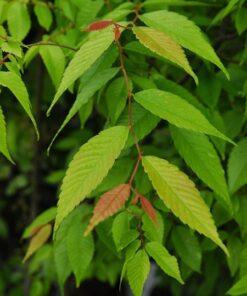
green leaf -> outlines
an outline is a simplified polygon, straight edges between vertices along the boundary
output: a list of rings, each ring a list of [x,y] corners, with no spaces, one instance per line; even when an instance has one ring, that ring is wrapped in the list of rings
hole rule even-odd
[[[171,11],[163,10],[161,11],[151,12],[140,16],[140,19],[147,25],[155,29],[163,32],[171,37],[175,41],[185,48],[190,50],[205,59],[213,63],[221,69],[229,80],[229,74],[220,60],[212,47],[203,34],[199,27],[198,27],[191,21],[184,16]]]
[[[81,281],[89,265],[92,260],[94,252],[94,243],[92,234],[90,234],[86,237],[82,236],[86,226],[86,223],[82,223],[82,221],[78,219],[72,223],[68,231],[66,238],[68,256],[71,266],[76,278],[76,284],[78,288]]]
[[[162,217],[158,211],[156,213],[157,217],[157,221],[154,225],[154,223],[145,213],[142,217],[142,229],[144,232],[145,237],[147,238],[151,241],[156,241],[160,243],[164,242],[163,241],[164,233],[164,222]]]
[[[172,230],[172,241],[175,249],[185,264],[186,264],[193,270],[199,272],[201,268],[202,254],[198,240],[196,236],[187,228],[182,226],[179,226]]]
[[[239,268],[240,262],[240,255],[243,248],[243,246],[240,239],[232,235],[228,238],[227,243],[227,247],[229,251],[230,257],[227,258],[227,261],[229,269],[231,273],[231,276],[234,277],[234,276],[237,272]]]
[[[32,122],[35,128],[37,134],[37,138],[39,135],[36,123],[32,113],[31,106],[31,105],[26,87],[21,78],[16,74],[12,72],[0,72],[0,85],[6,87],[12,92],[28,115]]]
[[[243,277],[236,283],[234,285],[227,293],[227,294],[232,295],[242,295],[247,293],[247,275],[246,275]]]
[[[231,193],[233,193],[247,183],[247,138],[243,138],[238,144],[238,146],[234,147],[230,155],[228,166],[229,188]]]
[[[170,255],[166,248],[162,246],[163,245],[157,242],[151,242],[145,245],[145,247],[148,253],[156,262],[165,273],[174,278],[179,282],[182,284],[184,283],[181,277],[176,257]]]
[[[22,51],[22,49],[19,43],[20,42],[18,42],[14,40],[8,39],[8,41],[2,43],[1,47],[4,52],[7,52],[12,54],[16,56],[21,58],[23,54]]]
[[[1,106],[0,107],[0,151],[9,161],[13,163],[13,161],[10,155],[7,144],[7,137],[6,124],[5,119]]]
[[[31,26],[31,22],[27,7],[28,6],[24,3],[16,1],[12,2],[8,10],[7,20],[8,22],[8,28],[10,32],[11,35],[19,41],[21,41],[25,38],[29,31]]]
[[[155,116],[146,110],[141,106],[133,101],[132,106],[132,121],[135,134],[138,140],[141,140],[151,132],[157,125],[160,120],[157,116]],[[123,125],[128,126],[129,122],[128,112],[128,108],[127,107],[121,115],[118,121],[118,125]],[[134,144],[134,140],[132,135],[130,133],[128,139],[126,143],[126,147],[130,147]]]
[[[119,70],[119,68],[112,68],[101,71],[93,76],[84,86],[82,86],[77,96],[75,101],[70,110],[64,121],[52,140],[50,146],[49,144],[48,152],[48,154],[53,143],[57,137],[67,124],[73,117],[77,112],[87,104],[94,94],[97,91],[101,88],[111,79],[116,75]]]
[[[50,222],[55,219],[57,208],[55,207],[51,207],[36,217],[34,221],[26,228],[22,236],[23,238],[27,238],[31,236],[35,230],[36,229]]]
[[[150,269],[150,264],[149,259],[145,251],[143,250],[139,250],[127,263],[127,275],[130,286],[134,296],[141,296],[142,294],[144,284],[148,276]]]
[[[178,6],[187,6],[191,7],[204,6],[213,6],[216,4],[212,3],[207,3],[198,1],[194,1],[176,0],[147,0],[149,1],[145,1],[143,4],[144,7],[152,7],[156,5],[161,5]]]
[[[103,179],[114,164],[115,160],[119,155],[125,144],[129,132],[127,127],[120,126],[116,126],[103,131],[98,135],[89,140],[86,144],[84,144],[76,154],[71,162],[64,178],[58,203],[58,209],[55,226],[55,230],[56,230],[64,218],[101,183]]]
[[[35,4],[34,11],[40,25],[48,31],[49,30],[52,23],[52,14],[48,6],[48,4],[39,1]]]
[[[118,214],[114,220],[112,226],[112,233],[114,242],[118,251],[120,251],[126,247],[132,242],[139,236],[139,232],[135,230],[131,230],[129,224],[131,217],[128,213],[124,212]]]
[[[94,21],[98,13],[101,9],[104,4],[103,0],[93,0],[95,1],[89,0],[84,0],[83,3],[83,9],[79,0],[76,4],[78,7],[78,12],[76,16],[76,23],[79,28],[81,27],[83,28],[87,26],[90,22]]]
[[[111,27],[96,33],[87,41],[86,41],[76,53],[73,58],[70,62],[63,75],[63,77],[56,94],[54,98],[48,111],[48,115],[51,110],[60,97],[65,91],[68,88],[84,73],[90,68],[93,64],[110,46],[114,39],[114,35]]]
[[[170,36],[164,33],[151,28],[143,27],[133,27],[133,31],[141,43],[149,49],[159,55],[182,68],[190,75],[191,74],[197,85],[198,81],[197,77],[191,68],[184,52],[180,45],[174,41]]]
[[[123,77],[120,77],[111,82],[111,84],[107,87],[105,98],[108,111],[108,115],[112,124],[115,124],[119,117],[125,107],[127,99],[127,91],[125,81]]]
[[[231,203],[225,178],[223,169],[220,160],[216,151],[213,145],[205,135],[170,126],[171,134],[176,148],[185,161],[192,169],[203,182],[204,182],[220,196],[220,200],[229,210],[231,207]]]
[[[237,30],[240,36],[245,30],[246,32],[247,26],[247,21],[246,23],[247,13],[247,8],[245,7],[241,7],[243,8],[238,9],[237,14],[236,12],[235,25]]]
[[[72,271],[69,260],[67,252],[67,248],[65,239],[63,240],[55,241],[54,246],[54,255],[55,267],[58,278],[58,281],[61,289],[62,289],[65,282],[67,278],[68,278]]]
[[[65,63],[66,63],[64,54],[61,48],[57,46],[45,45],[43,45],[39,47],[39,52],[41,56],[46,68],[55,87],[57,89],[58,86],[61,80],[65,67]]]
[[[217,24],[224,19],[227,15],[231,13],[231,11],[234,9],[235,5],[241,0],[230,0],[226,6],[221,10],[219,12],[213,19],[210,25],[211,26],[213,26]]]
[[[220,239],[211,214],[206,204],[200,195],[193,182],[175,166],[163,159],[152,156],[145,156],[142,160],[143,166],[160,198],[162,199],[165,204],[183,223],[188,224],[190,228],[194,229],[211,239],[227,254],[229,254],[225,246]]]
[[[175,125],[175,126],[206,134],[213,135],[231,142],[226,136],[221,133],[213,126],[210,123],[202,113],[193,106],[183,99],[178,96],[168,92],[162,91],[155,89],[150,89],[139,92],[134,95],[134,99],[146,109],[155,115]]]

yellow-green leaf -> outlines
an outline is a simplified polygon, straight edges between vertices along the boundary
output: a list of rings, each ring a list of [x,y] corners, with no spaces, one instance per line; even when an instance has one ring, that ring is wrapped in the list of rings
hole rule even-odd
[[[160,198],[162,199],[165,204],[183,223],[188,224],[191,228],[196,230],[209,238],[222,248],[222,249],[227,255],[228,253],[227,249],[220,239],[212,216],[205,202],[201,197],[199,192],[196,188],[194,183],[189,179],[187,175],[182,172],[175,166],[171,164],[167,161],[153,156],[145,156],[142,161],[144,168]]]
[[[133,27],[133,31],[141,43],[146,47],[152,51],[184,69],[186,72],[192,76],[196,83],[198,83],[198,79],[191,67],[181,46],[176,42],[168,35],[160,31],[151,28],[145,27]]]
[[[9,153],[8,147],[7,144],[7,137],[6,126],[5,119],[1,106],[0,107],[0,151],[9,161],[13,162],[13,161]]]
[[[35,128],[38,138],[39,136],[38,130],[36,122],[32,113],[30,99],[29,101],[29,96],[25,85],[20,76],[13,72],[0,72],[0,85],[1,85],[8,88],[14,95],[17,99],[31,120]]]
[[[48,225],[43,226],[38,232],[31,240],[26,254],[23,261],[25,262],[28,259],[41,247],[43,246],[50,236],[52,229],[51,225],[50,224],[46,224]]]
[[[116,126],[111,128],[110,128],[103,131],[98,135],[89,140],[86,144],[84,144],[76,154],[70,164],[63,182],[59,199],[55,226],[55,230],[57,229],[64,218],[82,201],[99,185],[112,167],[116,159],[124,147],[129,131],[128,127],[120,126]]]
[[[114,34],[111,26],[110,28],[95,33],[92,38],[85,42],[81,47],[76,53],[73,58],[70,62],[64,73],[60,84],[54,98],[48,111],[48,115],[51,110],[60,97],[65,91],[68,88],[84,73],[89,69],[92,65],[110,46],[114,39]]]
[[[169,36],[183,47],[190,50],[205,59],[213,63],[221,69],[229,80],[229,75],[226,69],[222,63],[214,50],[198,26],[186,17],[183,15],[170,11],[166,10],[162,10],[143,14],[140,18],[146,25],[163,32],[169,35]]]

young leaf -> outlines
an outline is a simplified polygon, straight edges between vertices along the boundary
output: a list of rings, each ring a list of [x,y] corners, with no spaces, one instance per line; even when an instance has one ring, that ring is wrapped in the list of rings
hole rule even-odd
[[[215,242],[228,255],[227,249],[220,239],[211,214],[206,204],[200,195],[193,182],[175,166],[163,159],[152,156],[145,156],[142,160],[143,166],[160,198],[162,199],[165,204],[183,223],[187,224],[192,228],[203,234]]]
[[[33,233],[37,230],[35,229],[39,229],[44,225],[50,222],[55,219],[56,215],[57,209],[56,207],[51,207],[36,217],[34,221],[26,228],[22,236],[23,238],[27,238],[33,235]]]
[[[130,286],[134,296],[141,296],[142,294],[144,284],[148,276],[150,269],[150,264],[149,259],[145,251],[143,250],[139,250],[127,263],[127,275]]]
[[[0,107],[0,151],[9,161],[13,163],[13,161],[9,153],[9,152],[7,144],[7,135],[5,119],[1,106]]]
[[[155,29],[163,32],[171,37],[171,38],[182,46],[190,50],[205,59],[213,63],[217,66],[223,71],[227,78],[229,78],[229,74],[220,60],[214,50],[201,31],[195,24],[184,16],[177,13],[166,10],[158,11],[143,14],[140,18],[145,24]]]
[[[80,284],[80,282],[91,261],[93,257],[94,251],[94,243],[93,238],[91,234],[86,237],[83,236],[83,232],[85,228],[85,223],[83,224],[80,219],[79,221],[73,221],[68,231],[66,238],[68,256],[72,270],[75,273],[77,288]]]
[[[37,17],[39,24],[48,31],[49,30],[52,23],[52,15],[51,11],[46,3],[40,1],[35,4],[34,11]]]
[[[52,229],[51,225],[50,224],[46,224],[48,225],[43,226],[38,232],[31,240],[26,254],[23,260],[24,262],[28,259],[47,241],[50,236]]]
[[[142,196],[140,196],[140,199],[142,208],[146,213],[151,220],[155,223],[157,222],[156,212],[149,200]]]
[[[102,21],[98,21],[94,22],[87,27],[86,30],[86,31],[90,32],[91,31],[96,31],[101,30],[108,27],[113,24],[113,21],[111,20],[100,20]]]
[[[110,29],[106,29],[93,36],[93,38],[86,41],[76,53],[73,58],[70,62],[63,75],[63,77],[56,94],[54,98],[48,111],[48,115],[51,110],[60,97],[64,92],[68,88],[74,83],[76,79],[77,79],[90,68],[95,61],[109,48],[114,39],[114,32]]]
[[[226,182],[223,169],[220,160],[216,151],[214,147],[209,140],[205,135],[170,126],[171,134],[175,145],[178,151],[185,161],[192,169],[202,181],[203,181],[211,188],[221,197],[220,200],[228,209],[231,208],[231,203]]]
[[[143,27],[133,27],[133,31],[141,43],[149,49],[154,52],[168,60],[184,69],[187,73],[191,75],[197,84],[198,82],[197,77],[191,68],[184,52],[180,45],[173,40],[170,36],[164,33],[151,28]]]
[[[166,248],[162,246],[163,245],[157,242],[149,242],[145,247],[148,253],[156,262],[165,273],[174,278],[179,282],[182,284],[184,283],[181,277],[176,257],[170,255]]]
[[[175,249],[178,254],[184,262],[185,263],[193,270],[200,272],[201,266],[202,257],[202,253],[200,247],[197,237],[187,228],[182,226],[179,226],[172,230],[172,241]]]
[[[234,147],[230,155],[228,166],[228,170],[229,184],[230,192],[233,193],[239,189],[241,187],[247,183],[247,138],[243,138],[238,144],[238,146]]]
[[[32,113],[31,106],[28,93],[25,85],[22,80],[18,75],[13,72],[0,72],[0,85],[6,87],[12,92],[28,115],[32,122],[35,128],[38,137],[40,136],[39,135],[36,123]]]
[[[64,54],[61,48],[56,46],[46,45],[39,47],[39,52],[41,56],[46,68],[55,87],[57,89],[58,86],[61,80],[65,67],[65,63],[66,63]]]
[[[100,223],[102,221],[118,212],[123,206],[129,197],[130,193],[130,185],[128,184],[122,184],[107,192],[101,196],[94,209],[94,213],[86,230],[84,234],[84,236],[88,235],[96,225]]]
[[[11,3],[9,8],[8,11],[7,20],[8,24],[8,28],[12,36],[19,41],[21,41],[25,38],[29,31],[31,26],[31,22],[30,18],[26,4],[18,1],[16,1]]]
[[[111,79],[116,75],[119,70],[119,68],[112,68],[101,71],[93,76],[80,90],[77,96],[75,101],[70,110],[64,121],[52,140],[50,146],[49,144],[48,152],[49,152],[52,145],[57,137],[67,124],[79,110],[85,106],[94,94],[97,91],[102,87]]]
[[[125,144],[129,131],[127,127],[120,126],[116,126],[103,131],[98,135],[89,140],[86,144],[84,144],[76,154],[71,162],[64,178],[58,203],[58,209],[56,218],[55,231],[65,217],[99,185],[113,165],[115,160],[119,155]]]
[[[155,89],[150,89],[148,90],[140,91],[134,95],[135,100],[145,108],[155,115],[159,116],[160,118],[164,119],[178,127],[180,127],[194,131],[207,134],[216,136],[223,139],[231,142],[232,141],[220,132],[213,126],[211,124],[202,113],[193,106],[183,99],[178,96],[168,92],[162,91]]]
[[[232,295],[243,295],[247,293],[247,275],[244,276],[236,283],[234,285],[227,293],[227,294]]]

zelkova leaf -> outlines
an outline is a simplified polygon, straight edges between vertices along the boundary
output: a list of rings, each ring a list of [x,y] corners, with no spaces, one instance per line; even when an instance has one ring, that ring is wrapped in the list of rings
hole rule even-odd
[[[230,155],[229,161],[228,164],[228,172],[229,184],[230,192],[233,193],[239,189],[241,187],[247,183],[247,138],[243,138],[238,144],[238,146],[234,147]]]
[[[70,62],[63,75],[62,80],[59,86],[54,98],[48,111],[48,115],[51,110],[60,97],[64,92],[68,88],[87,70],[92,66],[92,65],[110,46],[114,39],[114,34],[112,28],[106,29],[96,33],[93,38],[86,41],[76,53],[73,58]]]
[[[139,250],[127,263],[127,275],[130,286],[134,296],[141,296],[142,294],[144,284],[148,276],[150,269],[150,264],[149,259],[145,251],[143,250]]]
[[[31,240],[26,254],[23,261],[25,262],[28,259],[47,241],[51,234],[52,228],[50,224],[46,224],[48,225],[43,226],[39,231]]]
[[[109,26],[113,24],[113,21],[111,20],[100,20],[102,21],[97,21],[90,24],[86,29],[86,31],[90,32],[91,31],[96,31],[101,30],[108,27]]]
[[[166,248],[162,246],[163,245],[158,242],[149,242],[145,247],[148,253],[156,262],[165,273],[174,278],[179,282],[182,284],[184,283],[181,277],[177,260],[175,256],[170,255]]]
[[[210,27],[216,25],[218,23],[228,15],[234,8],[237,3],[241,1],[239,0],[230,0],[226,6],[221,10],[219,12],[213,19],[210,25]]]
[[[149,200],[142,196],[140,196],[140,200],[142,208],[151,220],[155,223],[157,222],[157,218],[155,209],[154,208],[150,202]]]
[[[155,89],[150,89],[148,90],[140,91],[134,95],[134,99],[146,109],[155,115],[160,117],[160,118],[164,119],[178,127],[180,127],[194,131],[211,135],[216,136],[230,142],[232,141],[229,139],[215,128],[200,111],[186,101],[180,97],[169,92],[162,91]]]
[[[213,145],[205,135],[189,131],[179,128],[170,125],[171,134],[175,145],[179,153],[184,159],[185,161],[192,169],[198,176],[204,182],[219,195],[219,199],[228,209],[231,208],[231,203],[226,182],[223,169],[218,155]]]
[[[111,168],[124,146],[129,132],[129,128],[122,126],[117,126],[110,128],[103,131],[98,135],[89,140],[86,144],[84,144],[76,154],[71,162],[64,178],[58,203],[58,207],[55,225],[55,230],[56,230],[64,218],[100,184]]]
[[[11,157],[8,149],[7,140],[7,135],[5,119],[1,106],[0,107],[0,151],[7,159],[13,163],[13,161]]]
[[[187,266],[188,266],[193,270],[199,272],[200,272],[201,266],[202,256],[202,252],[200,248],[199,242],[197,238],[193,232],[188,228],[183,226],[176,226],[172,231],[172,233],[171,238],[175,249],[178,254]]]
[[[27,238],[33,235],[38,230],[43,226],[48,223],[55,219],[56,215],[57,209],[56,207],[52,207],[43,212],[35,218],[35,219],[24,231],[22,238]]]
[[[21,78],[16,74],[13,72],[0,72],[0,85],[1,85],[8,88],[14,95],[22,106],[31,120],[35,128],[38,138],[39,136],[37,125],[32,113],[30,99],[29,101],[29,96],[25,85]]]
[[[29,31],[31,26],[31,22],[30,17],[28,11],[27,5],[24,3],[16,1],[15,1],[10,4],[10,6],[8,10],[7,20],[8,24],[8,28],[12,36],[19,41],[21,41],[25,38]]]
[[[67,124],[80,109],[80,108],[84,108],[96,91],[97,91],[102,87],[111,79],[116,75],[119,70],[119,68],[111,68],[109,69],[103,70],[93,76],[80,90],[77,96],[75,101],[66,117],[61,126],[57,132],[52,140],[50,146],[49,144],[48,153],[50,149],[55,140]]]
[[[130,195],[130,185],[128,184],[122,184],[107,192],[101,196],[94,209],[94,212],[89,224],[84,234],[85,236],[89,234],[95,226],[101,222],[102,221],[118,212],[123,206],[129,197]]]
[[[41,56],[47,70],[50,76],[55,87],[56,88],[57,88],[61,80],[65,67],[65,56],[62,49],[60,47],[54,46],[44,45],[46,46],[40,46],[39,48],[39,52]]]
[[[34,10],[35,14],[40,25],[48,31],[49,30],[52,23],[53,18],[52,17],[52,13],[48,5],[49,5],[48,3],[38,2],[35,5]]]
[[[141,43],[149,49],[159,55],[174,63],[182,68],[189,74],[192,76],[196,83],[198,83],[198,79],[197,77],[191,68],[189,63],[183,50],[181,46],[176,42],[168,35],[163,32],[159,31],[155,29],[144,27],[133,27],[133,31]]]
[[[85,224],[80,220],[73,222],[69,228],[68,233],[66,237],[67,250],[69,261],[76,278],[76,283],[78,287],[93,257],[94,251],[94,243],[92,234],[86,237],[83,236],[83,231],[85,228]]]
[[[183,223],[188,224],[191,228],[196,230],[209,238],[222,248],[223,251],[228,255],[227,249],[220,239],[211,214],[205,202],[201,197],[199,192],[196,188],[194,183],[182,172],[178,168],[167,161],[153,156],[145,156],[142,160],[143,166],[160,198],[162,199],[165,204]]]
[[[163,32],[170,36],[171,38],[185,48],[190,50],[205,59],[213,63],[221,69],[229,80],[229,75],[227,71],[212,47],[203,34],[199,27],[186,17],[177,13],[165,10],[161,11],[157,11],[144,14],[140,18],[145,24],[155,29]]]
[[[229,295],[245,295],[247,292],[247,275],[243,276],[237,283],[235,283],[227,293]]]

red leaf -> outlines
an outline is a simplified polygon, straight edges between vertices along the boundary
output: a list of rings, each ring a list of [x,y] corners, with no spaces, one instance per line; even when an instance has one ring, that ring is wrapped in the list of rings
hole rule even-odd
[[[156,212],[152,205],[149,201],[149,200],[142,196],[140,198],[142,208],[153,222],[156,223],[157,221],[156,216]]]
[[[97,21],[92,23],[87,27],[86,31],[88,31],[88,32],[101,30],[113,24],[113,21],[111,20],[103,20],[101,21]]]
[[[121,33],[120,29],[118,25],[115,25],[114,31],[115,37],[115,41],[118,41],[121,35]]]
[[[130,185],[128,184],[122,184],[118,186],[107,192],[101,196],[94,209],[94,212],[89,224],[86,230],[85,231],[84,236],[85,236],[90,233],[93,228],[102,221],[118,212],[123,206],[127,200],[130,195]]]

